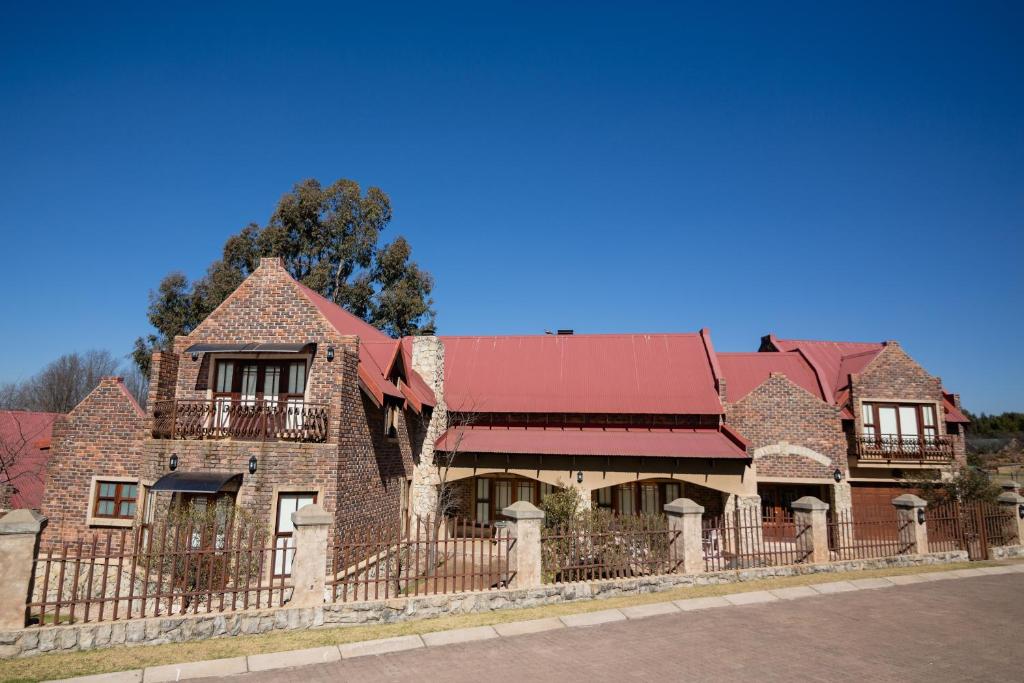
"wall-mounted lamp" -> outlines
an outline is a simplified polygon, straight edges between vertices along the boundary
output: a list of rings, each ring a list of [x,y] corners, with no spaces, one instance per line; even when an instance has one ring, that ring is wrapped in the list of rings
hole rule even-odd
[[[178,456],[176,453],[172,453],[169,458],[168,466],[171,471],[176,471],[178,464]]]
[[[197,352],[192,352],[191,355],[191,359],[193,362],[197,361],[199,357],[199,353]]]
[[[256,473],[257,469],[257,459],[255,455],[250,457],[248,464],[248,470],[251,475]]]
[[[576,477],[577,483],[582,483],[583,481],[584,476],[582,470],[580,470],[579,472],[578,470]]]
[[[1024,504],[1019,504],[1018,507],[1018,511],[1020,519],[1024,519]]]
[[[836,483],[841,482],[843,476],[842,471],[838,468],[836,468],[833,473],[833,478]]]
[[[925,524],[925,508],[917,508],[917,520],[919,524]]]
[[[326,358],[329,362],[334,360],[335,354],[335,350],[333,346],[328,346],[326,354]]]

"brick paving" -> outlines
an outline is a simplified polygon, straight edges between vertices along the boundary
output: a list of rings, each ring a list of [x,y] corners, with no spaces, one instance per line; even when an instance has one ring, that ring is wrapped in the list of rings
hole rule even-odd
[[[504,638],[353,659],[305,667],[234,676],[222,680],[249,683],[261,681],[393,681],[406,680],[466,682],[540,681],[559,680],[618,681],[626,679],[709,681],[722,679],[765,682],[822,679],[837,681],[962,681],[1021,680],[1020,642],[1024,620],[1024,573],[899,586],[750,605],[717,608]]]

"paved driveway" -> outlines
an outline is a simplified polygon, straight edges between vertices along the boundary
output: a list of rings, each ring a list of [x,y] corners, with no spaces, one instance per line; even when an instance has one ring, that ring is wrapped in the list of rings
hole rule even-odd
[[[623,622],[338,661],[334,663],[231,677],[232,682],[279,681],[433,681],[485,683],[552,681],[692,680],[773,681],[823,680],[840,681],[983,681],[1024,679],[1024,574],[1011,574],[891,587],[766,604],[704,610]]]

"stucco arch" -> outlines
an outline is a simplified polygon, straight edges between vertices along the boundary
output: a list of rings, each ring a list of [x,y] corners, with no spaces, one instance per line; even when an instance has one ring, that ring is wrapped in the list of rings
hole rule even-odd
[[[825,466],[831,466],[832,462],[829,457],[811,449],[803,446],[782,442],[774,444],[768,445],[755,449],[753,453],[753,459],[756,460],[765,456],[774,455],[793,455],[806,458]]]

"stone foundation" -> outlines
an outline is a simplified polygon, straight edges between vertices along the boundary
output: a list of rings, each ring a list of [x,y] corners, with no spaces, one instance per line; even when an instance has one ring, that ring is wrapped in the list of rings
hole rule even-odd
[[[990,558],[993,560],[998,560],[1018,558],[1024,558],[1024,545],[1010,545],[1012,546],[990,547]]]
[[[0,657],[31,656],[44,653],[81,651],[116,646],[153,645],[291,630],[352,625],[383,624],[453,615],[491,612],[498,610],[533,607],[591,599],[599,599],[658,592],[680,587],[738,583],[772,577],[820,574],[886,568],[932,565],[967,561],[966,551],[949,552],[827,563],[758,568],[692,575],[678,574],[626,579],[545,585],[538,588],[467,593],[324,605],[315,607],[269,609],[217,614],[147,618],[126,621],[29,628],[0,632]],[[1021,546],[1009,547],[1021,552]]]

